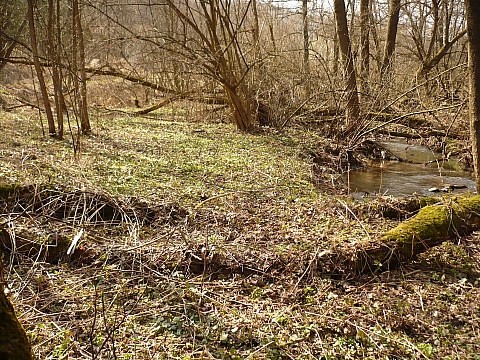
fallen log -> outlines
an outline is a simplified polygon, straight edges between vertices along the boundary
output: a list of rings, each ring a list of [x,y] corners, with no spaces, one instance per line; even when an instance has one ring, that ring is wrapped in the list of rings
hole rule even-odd
[[[376,273],[395,269],[411,261],[427,250],[444,242],[463,236],[480,229],[480,195],[447,199],[442,203],[425,206],[413,217],[387,232],[379,238],[351,245],[340,244],[330,250],[321,252],[316,259],[316,267],[322,274],[329,274],[333,277],[348,278],[369,273]]]
[[[467,235],[473,231],[480,229],[480,195],[450,199],[446,203],[427,206],[423,208],[413,217],[387,232],[377,241],[370,242],[358,252],[355,260],[354,267],[356,273],[361,273],[394,269],[416,257],[430,248],[455,237]]]

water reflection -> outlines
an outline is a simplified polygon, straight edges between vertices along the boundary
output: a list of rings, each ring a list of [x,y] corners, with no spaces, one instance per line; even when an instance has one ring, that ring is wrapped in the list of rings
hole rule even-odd
[[[452,185],[465,186],[465,189],[456,189],[454,193],[469,192],[476,192],[476,185],[472,178],[470,173],[459,170],[455,170],[456,166],[452,166],[447,162],[436,162],[426,165],[401,162],[382,161],[374,163],[369,167],[365,169],[349,171],[351,172],[345,175],[345,179],[349,185],[350,193],[357,197],[367,195],[381,195],[404,196],[411,195],[415,193],[423,195],[433,195],[429,190],[434,187],[442,188],[448,185]]]

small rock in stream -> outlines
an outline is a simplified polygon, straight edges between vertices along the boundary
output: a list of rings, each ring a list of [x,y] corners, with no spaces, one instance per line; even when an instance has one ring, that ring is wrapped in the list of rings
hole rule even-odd
[[[465,185],[457,185],[453,184],[455,185],[450,185],[450,187],[452,190],[455,189],[465,189],[468,187]]]
[[[447,185],[446,185],[442,188],[433,187],[428,189],[429,192],[435,192],[433,193],[442,192],[448,192],[452,191],[456,189],[464,189],[468,187],[465,185],[461,185],[449,184]]]

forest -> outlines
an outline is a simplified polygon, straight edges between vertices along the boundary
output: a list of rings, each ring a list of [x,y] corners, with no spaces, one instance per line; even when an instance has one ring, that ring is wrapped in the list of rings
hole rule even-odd
[[[480,359],[480,111],[480,3],[473,0],[0,0],[0,358],[5,360],[66,359]]]

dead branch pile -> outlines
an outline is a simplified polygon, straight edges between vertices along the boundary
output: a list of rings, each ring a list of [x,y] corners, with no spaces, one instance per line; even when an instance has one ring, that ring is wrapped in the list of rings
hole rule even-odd
[[[76,246],[86,228],[99,227],[119,227],[123,225],[148,226],[160,226],[168,224],[176,224],[187,217],[187,211],[176,204],[163,204],[151,205],[133,198],[122,200],[117,199],[107,194],[77,189],[69,190],[61,187],[51,188],[44,188],[40,186],[29,186],[1,185],[0,190],[0,244],[11,256],[25,255],[36,260],[40,260],[55,263],[65,259],[91,262],[92,253],[81,246]]]

